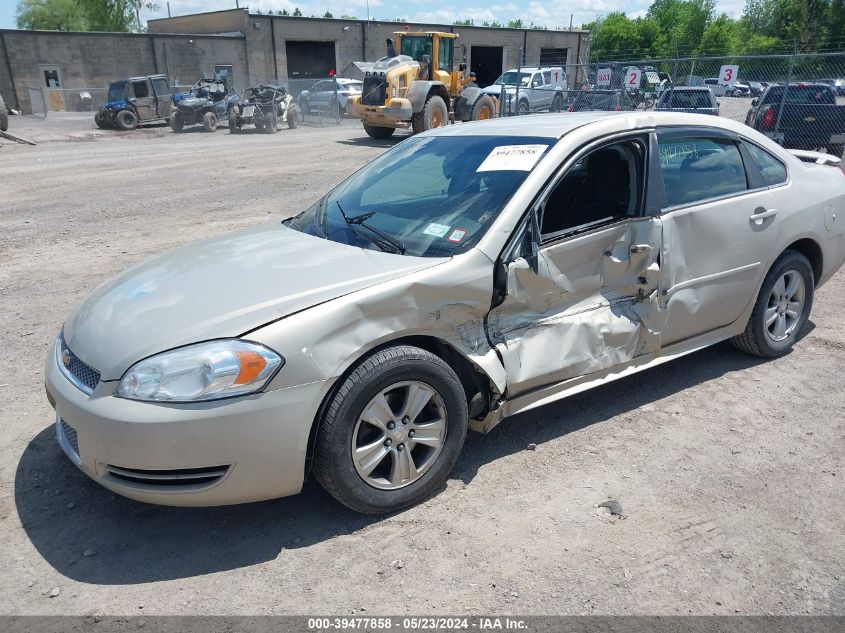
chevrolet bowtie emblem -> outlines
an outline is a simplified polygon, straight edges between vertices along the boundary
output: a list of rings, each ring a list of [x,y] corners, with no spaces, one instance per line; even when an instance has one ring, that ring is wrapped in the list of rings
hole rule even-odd
[[[64,366],[67,367],[69,366],[71,359],[69,351],[67,349],[63,349],[61,353],[61,359]]]

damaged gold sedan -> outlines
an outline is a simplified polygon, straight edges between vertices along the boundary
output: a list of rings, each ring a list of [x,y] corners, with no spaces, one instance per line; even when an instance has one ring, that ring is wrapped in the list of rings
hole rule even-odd
[[[486,432],[504,418],[667,361],[728,338],[749,353],[771,358],[788,352],[809,316],[814,293],[845,261],[845,178],[831,157],[792,154],[746,126],[709,116],[641,112],[520,117],[442,128],[406,140],[361,169],[300,215],[276,223],[189,245],[140,264],[97,289],[68,319],[47,360],[47,393],[56,410],[57,439],[68,456],[90,477],[117,493],[148,502],[176,505],[221,505],[297,494],[310,473],[341,503],[366,514],[393,511],[421,501],[441,487],[456,462],[468,428]]]

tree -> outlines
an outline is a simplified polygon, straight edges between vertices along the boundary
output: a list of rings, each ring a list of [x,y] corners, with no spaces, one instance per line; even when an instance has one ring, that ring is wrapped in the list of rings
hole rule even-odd
[[[525,25],[521,19],[513,19],[507,22],[507,28],[514,29],[522,29],[526,28]]]
[[[353,15],[343,14],[342,16],[341,14],[341,19],[354,20],[358,19],[357,18],[357,17]]]
[[[292,15],[295,17],[302,17],[302,13],[300,9],[297,6],[294,10]]]
[[[737,50],[738,46],[738,33],[739,29],[738,24],[731,19],[728,15],[723,13],[708,24],[703,33],[695,52],[696,55],[724,56],[729,55]]]
[[[458,19],[453,22],[453,25],[458,26],[474,26],[474,20],[472,19]]]
[[[142,28],[137,16],[140,9],[153,10],[157,9],[159,5],[147,0],[20,0],[17,9],[17,23],[19,28],[63,30],[103,31],[120,32],[140,31]]]
[[[84,8],[75,0],[20,0],[17,6],[16,15],[16,21],[18,29],[70,31],[88,31],[88,18]]]
[[[329,11],[328,10],[324,13],[323,18],[328,19],[329,19],[333,18],[333,14]]]

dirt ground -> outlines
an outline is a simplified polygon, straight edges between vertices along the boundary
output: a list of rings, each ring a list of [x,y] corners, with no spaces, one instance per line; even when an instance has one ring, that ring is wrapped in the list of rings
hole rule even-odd
[[[79,473],[55,444],[52,412],[43,390],[43,360],[69,310],[98,284],[133,263],[179,244],[295,213],[353,170],[397,141],[372,142],[353,121],[339,127],[284,129],[274,136],[193,132],[177,135],[162,127],[127,133],[95,131],[89,116],[68,115],[40,121],[13,116],[10,131],[40,141],[35,148],[0,140],[0,494],[0,611],[7,614],[485,614],[845,614],[845,364],[845,272],[819,291],[809,328],[791,355],[769,362],[744,355],[725,344],[504,422],[487,436],[471,434],[455,472],[442,493],[423,505],[387,518],[361,517],[341,508],[312,481],[298,497],[236,507],[201,509],[156,508],[114,496]],[[626,518],[611,517],[596,505],[618,499]]]

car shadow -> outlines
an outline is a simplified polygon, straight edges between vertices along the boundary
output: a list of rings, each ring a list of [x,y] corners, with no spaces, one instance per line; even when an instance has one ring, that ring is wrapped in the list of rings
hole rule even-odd
[[[335,141],[336,143],[345,145],[365,147],[383,148],[387,149],[410,137],[412,135],[404,134],[396,134],[386,139],[378,139],[370,137],[366,134],[359,137],[342,139]]]
[[[150,505],[123,498],[99,486],[72,465],[57,446],[52,424],[31,440],[20,459],[15,476],[15,502],[20,521],[31,542],[48,563],[69,578],[85,583],[123,585],[183,578],[254,565],[277,558],[282,550],[302,548],[341,535],[350,534],[384,518],[363,516],[341,507],[311,479],[300,495],[272,501],[214,508],[176,508]],[[525,449],[528,444],[540,445],[731,372],[744,370],[766,361],[722,344],[505,421],[485,436],[471,432],[452,477],[470,483],[482,466]]]

